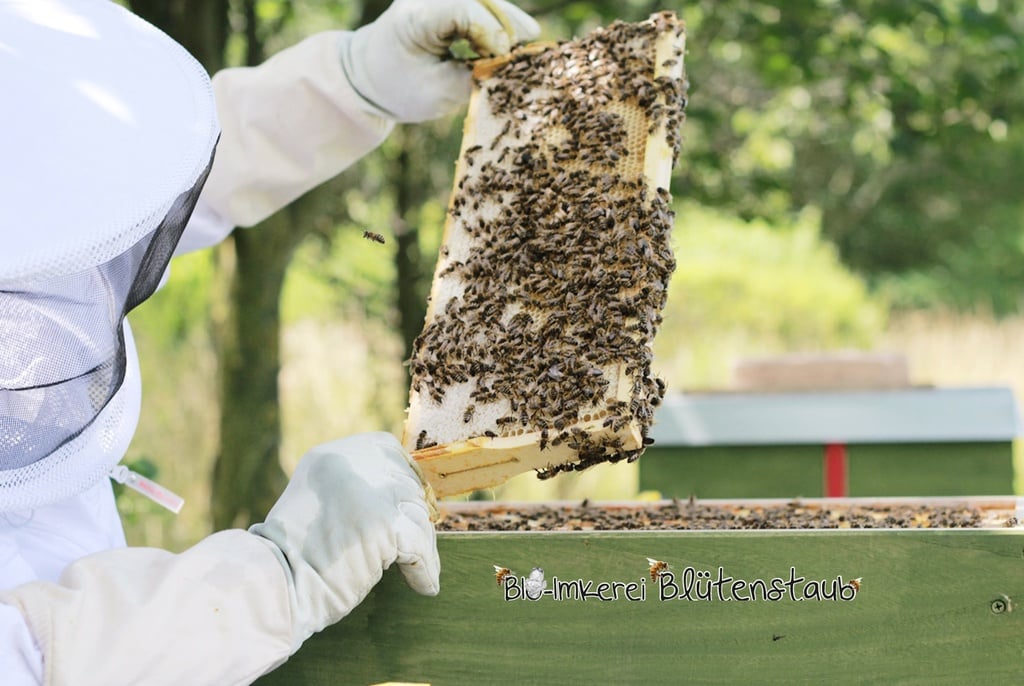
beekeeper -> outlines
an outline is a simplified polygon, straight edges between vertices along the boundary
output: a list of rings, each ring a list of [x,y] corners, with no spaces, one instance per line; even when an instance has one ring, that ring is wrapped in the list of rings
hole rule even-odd
[[[225,70],[209,80],[198,63],[167,36],[108,0],[0,0],[0,160],[5,167],[0,189],[0,651],[2,684],[242,684],[281,664],[309,635],[346,616],[366,595],[388,566],[396,562],[413,590],[437,594],[439,569],[430,509],[420,478],[395,438],[383,433],[358,435],[314,448],[302,458],[287,488],[263,524],[213,534],[182,554],[126,547],[110,484],[137,425],[141,391],[135,345],[125,315],[157,289],[173,253],[214,244],[233,228],[258,222],[378,146],[397,122],[421,122],[449,112],[467,99],[471,80],[464,64],[442,58],[451,40],[464,36],[481,55],[499,54],[539,33],[535,21],[502,0],[397,0],[377,21],[356,31],[320,33],[254,68]]]

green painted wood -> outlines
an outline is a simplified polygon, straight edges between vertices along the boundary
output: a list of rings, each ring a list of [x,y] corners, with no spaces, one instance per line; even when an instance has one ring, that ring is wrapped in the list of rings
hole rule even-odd
[[[917,684],[1024,683],[1024,530],[865,530],[857,531],[609,532],[591,533],[440,534],[442,593],[433,599],[415,596],[392,570],[353,615],[311,639],[289,662],[257,683],[263,685],[373,684],[390,680],[450,684],[639,684],[714,683]],[[790,569],[807,580],[864,578],[854,600],[791,600],[787,589],[779,601],[659,599],[658,585],[650,580],[646,557],[666,560],[681,578],[688,568],[748,581],[790,578]],[[646,600],[507,600],[492,572],[495,563],[523,574],[542,566],[548,579],[633,582],[646,591]],[[997,613],[1006,597],[1017,607]]]
[[[1012,495],[1014,479],[1012,443],[915,444],[894,446],[878,445],[856,445],[848,447],[850,496],[892,495],[898,496]]]
[[[823,446],[768,446],[660,447],[654,445],[639,461],[640,489],[657,491],[668,497],[687,497],[692,493],[702,498],[818,497],[823,495]],[[1011,442],[984,443],[848,445],[849,496],[925,496],[1008,495],[1013,493],[1013,450]]]
[[[818,446],[772,446],[738,447],[721,446],[697,448],[660,448],[656,446],[646,451],[639,461],[639,489],[657,491],[667,498],[673,497],[686,498],[693,493],[701,498],[723,498],[736,499],[774,497],[820,497],[823,489],[823,448]]]

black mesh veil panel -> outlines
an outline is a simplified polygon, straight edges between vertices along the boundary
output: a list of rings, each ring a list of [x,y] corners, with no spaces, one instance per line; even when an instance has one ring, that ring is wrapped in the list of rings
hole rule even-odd
[[[92,423],[123,383],[126,365],[123,320],[127,313],[154,293],[194,208],[212,163],[212,159],[193,187],[178,196],[160,223],[126,252],[105,263],[74,274],[26,283],[23,290],[0,290],[0,460],[0,471],[21,468],[40,460],[75,438]]]

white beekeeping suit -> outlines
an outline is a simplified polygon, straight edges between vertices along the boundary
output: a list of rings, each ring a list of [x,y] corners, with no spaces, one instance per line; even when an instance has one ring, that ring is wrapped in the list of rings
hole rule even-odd
[[[173,253],[214,244],[237,226],[256,223],[378,146],[396,122],[425,121],[463,104],[471,85],[464,65],[440,58],[453,38],[466,37],[481,55],[499,54],[539,33],[535,21],[502,0],[397,0],[379,20],[357,31],[319,33],[256,68],[224,70],[210,82],[198,64],[170,38],[108,0],[0,0],[0,161],[5,167],[0,193],[0,678],[4,686],[27,684],[243,684],[285,661],[309,635],[342,618],[366,596],[385,568],[396,562],[415,591],[437,593],[439,571],[429,494],[395,438],[384,433],[363,434],[320,446],[307,453],[266,521],[249,529],[215,533],[182,554],[126,547],[108,476],[122,458],[136,428],[141,400],[138,362],[126,313],[153,294]]]

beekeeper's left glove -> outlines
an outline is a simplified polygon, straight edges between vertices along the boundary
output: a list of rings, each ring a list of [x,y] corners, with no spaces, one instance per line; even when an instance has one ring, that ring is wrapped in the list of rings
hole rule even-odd
[[[388,566],[396,562],[415,591],[427,594],[437,593],[439,569],[430,505],[417,474],[394,436],[373,432],[325,444],[304,455],[288,487],[265,521],[250,531],[234,530],[213,534],[179,555],[150,548],[130,548],[101,552],[70,564],[58,583],[32,582],[0,594],[0,602],[19,609],[44,656],[44,684],[84,686],[210,684],[248,684],[286,659],[310,634],[347,615],[366,595]]]
[[[467,100],[471,89],[471,77],[466,64],[449,58],[449,46],[459,38],[466,39],[475,52],[483,57],[504,55],[516,44],[536,39],[540,32],[537,22],[523,11],[505,0],[396,0],[378,19],[354,32],[342,34],[340,52],[343,69],[353,87],[372,109],[382,115],[401,122],[422,122],[449,113]]]

